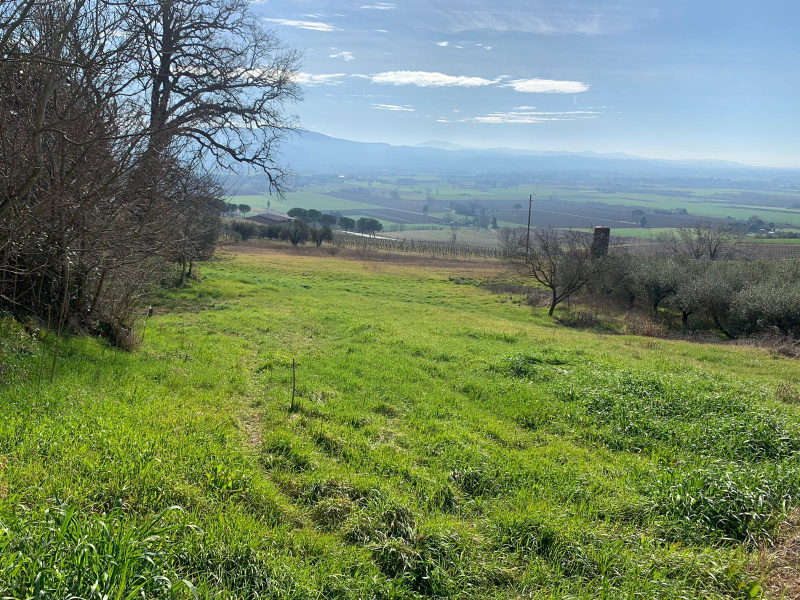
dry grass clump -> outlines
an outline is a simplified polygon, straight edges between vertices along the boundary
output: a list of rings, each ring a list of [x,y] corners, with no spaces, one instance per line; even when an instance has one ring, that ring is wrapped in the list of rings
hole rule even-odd
[[[776,399],[780,402],[788,404],[800,404],[800,391],[799,391],[788,383],[784,382],[776,389]]]
[[[779,535],[777,542],[773,545],[764,545],[756,560],[755,568],[757,572],[764,573],[764,590],[768,598],[783,598],[790,600],[800,598],[800,542],[800,521],[797,512],[790,516]]]
[[[602,322],[599,316],[595,311],[589,310],[576,310],[562,313],[554,315],[554,320],[559,324],[564,326],[581,329],[587,328],[594,328]]]
[[[639,311],[632,310],[625,314],[623,321],[625,333],[629,335],[635,335],[647,337],[666,337],[668,334],[668,329],[665,324],[656,320],[649,314]]]

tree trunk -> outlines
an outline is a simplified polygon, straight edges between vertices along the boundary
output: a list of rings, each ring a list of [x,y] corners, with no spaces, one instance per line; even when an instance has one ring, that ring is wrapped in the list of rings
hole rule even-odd
[[[555,290],[553,290],[551,304],[549,310],[548,315],[552,317],[554,313],[555,308],[558,302],[557,297]]]
[[[720,331],[730,339],[735,339],[735,337],[727,330],[722,326],[716,313],[712,312],[711,315],[714,323]]]
[[[185,258],[182,258],[181,261],[182,269],[180,281],[180,286],[181,286],[185,285],[187,270],[187,263]]]

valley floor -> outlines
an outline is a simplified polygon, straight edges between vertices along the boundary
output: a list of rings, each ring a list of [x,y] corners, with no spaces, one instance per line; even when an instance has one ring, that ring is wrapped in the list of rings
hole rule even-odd
[[[800,363],[763,349],[589,333],[560,327],[518,298],[492,294],[471,282],[491,274],[477,263],[419,266],[357,261],[319,254],[250,249],[201,267],[203,280],[153,298],[154,314],[143,327],[144,344],[132,354],[114,350],[95,339],[73,337],[63,342],[54,384],[48,382],[53,339],[34,340],[7,319],[0,324],[0,597],[167,598],[732,598],[779,594],[763,556],[800,493],[800,405]],[[297,388],[292,406],[293,360]]]

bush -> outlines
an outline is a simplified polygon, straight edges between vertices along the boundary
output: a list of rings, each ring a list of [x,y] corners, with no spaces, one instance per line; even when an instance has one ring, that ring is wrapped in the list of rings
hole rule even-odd
[[[773,328],[786,335],[800,335],[800,289],[796,283],[790,283],[770,281],[757,286],[745,289],[735,296],[731,304],[731,318],[737,331],[742,334],[751,334]]]
[[[241,237],[242,242],[251,239],[259,237],[260,231],[258,225],[254,222],[242,219],[233,221],[229,226],[232,231],[238,233]]]

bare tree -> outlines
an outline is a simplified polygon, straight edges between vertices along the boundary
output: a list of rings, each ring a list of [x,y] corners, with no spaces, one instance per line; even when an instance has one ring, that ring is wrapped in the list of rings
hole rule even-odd
[[[66,323],[103,329],[124,327],[134,302],[174,261],[181,265],[181,280],[192,271],[193,261],[211,254],[219,228],[221,190],[209,168],[214,164],[232,168],[240,163],[266,172],[271,186],[280,191],[284,171],[276,161],[276,144],[297,125],[287,109],[300,95],[294,80],[298,54],[284,49],[272,33],[261,28],[242,0],[0,0],[0,304],[19,314],[53,315],[59,328]]]
[[[693,225],[683,225],[671,231],[662,233],[658,239],[663,243],[674,253],[695,259],[726,260],[733,258],[743,236],[735,233],[724,224],[715,225],[707,223],[698,222]]]
[[[602,268],[606,260],[604,256],[593,258],[591,250],[592,244],[592,236],[586,232],[548,228],[531,229],[529,244],[526,235],[509,235],[505,237],[509,246],[504,248],[507,258],[518,273],[530,277],[551,291],[551,300],[548,314],[552,316],[557,305],[585,287]]]
[[[244,165],[264,171],[271,187],[281,191],[285,170],[276,160],[276,147],[286,135],[296,130],[296,119],[286,110],[301,97],[295,78],[299,62],[299,53],[283,47],[275,35],[264,28],[250,12],[248,0],[124,0],[128,9],[124,30],[137,41],[130,68],[140,91],[149,104],[150,152],[157,156],[179,139],[195,152],[205,153],[224,169]]]

